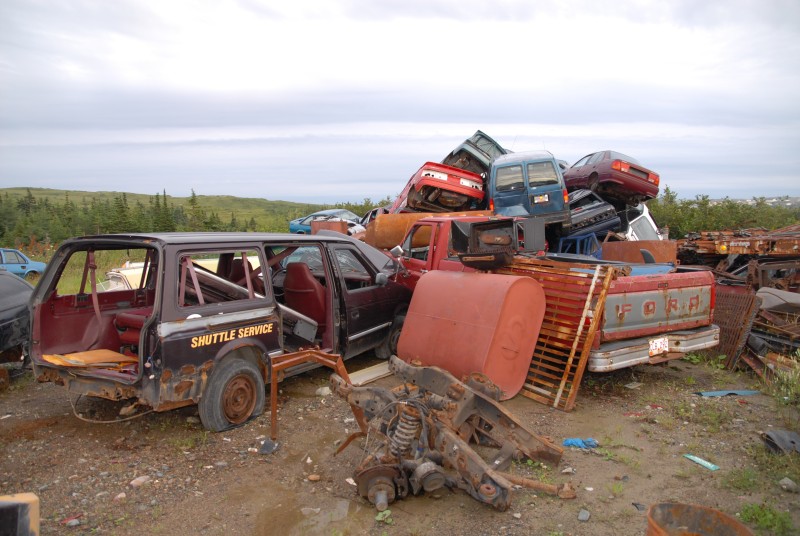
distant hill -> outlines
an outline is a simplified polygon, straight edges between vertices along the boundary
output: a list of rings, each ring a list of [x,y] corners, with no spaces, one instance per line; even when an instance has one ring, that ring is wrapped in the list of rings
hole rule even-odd
[[[288,230],[288,222],[293,219],[324,208],[330,208],[331,205],[297,203],[285,201],[274,201],[258,198],[245,198],[229,196],[212,196],[196,195],[200,208],[208,212],[215,212],[222,221],[229,221],[232,213],[240,221],[248,221],[253,217],[260,229],[272,230],[278,220],[286,222],[282,230]],[[146,206],[155,198],[155,193],[151,195],[108,191],[94,192],[38,188],[14,187],[12,188],[0,188],[0,196],[8,195],[11,200],[24,198],[30,192],[37,200],[46,201],[52,204],[63,204],[68,195],[70,201],[78,205],[91,204],[92,200],[100,202],[111,201],[124,194],[129,205],[134,205],[139,202]],[[187,209],[190,197],[176,197],[166,194],[166,203]]]

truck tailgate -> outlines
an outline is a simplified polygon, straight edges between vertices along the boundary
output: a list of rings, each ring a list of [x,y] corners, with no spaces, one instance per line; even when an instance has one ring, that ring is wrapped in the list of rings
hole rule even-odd
[[[597,349],[602,342],[640,337],[710,325],[713,320],[714,294],[714,275],[710,272],[693,272],[623,277],[613,282],[608,292],[602,325],[594,345]]]

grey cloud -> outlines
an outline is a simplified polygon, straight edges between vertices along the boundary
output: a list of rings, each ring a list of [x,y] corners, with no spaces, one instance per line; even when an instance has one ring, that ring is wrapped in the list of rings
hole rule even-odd
[[[631,84],[626,87],[596,84],[591,88],[573,88],[562,90],[516,91],[511,90],[446,92],[338,91],[276,95],[250,93],[219,95],[198,93],[101,91],[82,92],[53,89],[31,89],[27,91],[0,91],[0,111],[3,129],[27,127],[94,128],[122,129],[152,127],[209,127],[307,125],[368,122],[444,123],[468,121],[478,123],[545,123],[570,125],[625,122],[658,122],[716,126],[788,125],[800,121],[800,108],[793,104],[789,88],[765,88],[762,98],[753,100],[749,95],[730,94],[725,88],[694,90],[662,89]]]
[[[108,67],[102,55],[103,36],[119,35],[166,44],[171,39],[165,24],[141,2],[36,2],[4,0],[0,10],[0,184],[94,190],[115,190],[186,195],[192,187],[200,194],[216,193],[318,202],[352,200],[396,194],[424,160],[438,160],[477,127],[517,150],[547,148],[571,162],[594,150],[610,148],[629,153],[663,174],[664,183],[688,198],[699,193],[722,195],[756,191],[765,195],[800,194],[797,178],[787,176],[800,168],[796,148],[800,146],[798,94],[800,87],[800,41],[796,37],[800,4],[792,1],[668,2],[641,7],[638,2],[524,2],[428,1],[350,2],[345,12],[354,18],[384,21],[393,17],[432,17],[459,20],[519,20],[557,13],[578,17],[621,13],[634,20],[684,22],[700,28],[745,22],[774,26],[780,30],[742,43],[726,43],[737,61],[721,67],[737,74],[732,83],[711,75],[705,88],[677,87],[674,80],[637,80],[637,66],[614,65],[614,58],[593,58],[587,50],[587,61],[607,61],[610,69],[629,69],[626,83],[583,80],[546,89],[519,91],[498,82],[490,92],[455,85],[455,89],[428,91],[424,84],[413,90],[329,86],[320,91],[207,93],[164,91],[155,79],[146,90],[125,88],[117,80],[105,80],[89,88],[60,76],[52,67],[67,59],[100,74]],[[125,139],[129,129],[217,129],[219,139],[196,139],[190,132],[177,141]],[[37,129],[61,129],[65,135],[59,144],[19,142],[20,132],[35,133]],[[516,136],[534,124],[570,127],[570,134]],[[266,3],[244,0],[240,4],[257,16],[272,19],[280,16]],[[344,133],[350,124],[390,125],[375,137],[376,126],[363,133]],[[488,66],[469,66],[465,77],[499,76]],[[464,35],[464,52],[475,46],[493,47],[478,35]],[[421,131],[412,136],[392,132],[391,125],[418,124]],[[624,134],[598,133],[597,125],[629,124]],[[239,131],[247,127],[272,129],[273,134],[245,138]],[[437,126],[465,125],[462,135],[439,135]],[[100,129],[119,132],[124,143],[103,141]],[[668,136],[647,130],[646,123],[671,126]],[[333,135],[317,134],[320,124],[328,131],[343,130]],[[564,65],[564,72],[579,73],[580,66]],[[450,66],[442,65],[443,76],[455,76]],[[73,139],[72,132],[87,133],[87,138]],[[283,128],[295,134],[290,138],[281,134]],[[558,42],[547,54],[558,54]],[[542,73],[557,79],[563,73]]]
[[[384,20],[388,18],[439,18],[447,20],[478,21],[508,21],[533,20],[540,16],[561,15],[565,20],[594,17],[620,16],[631,20],[646,23],[672,22],[706,28],[738,23],[749,24],[761,24],[797,30],[800,22],[800,4],[793,0],[713,0],[702,2],[687,0],[642,3],[634,0],[582,0],[521,2],[517,0],[497,0],[489,3],[484,0],[392,0],[377,2],[370,0],[352,0],[346,4],[348,16],[355,19]],[[475,36],[476,41],[480,42],[480,36]],[[570,32],[567,25],[564,32]]]

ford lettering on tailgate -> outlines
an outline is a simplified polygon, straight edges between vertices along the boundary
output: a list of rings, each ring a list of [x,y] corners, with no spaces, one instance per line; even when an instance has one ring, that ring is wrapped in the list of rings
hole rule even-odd
[[[669,331],[692,328],[709,324],[711,320],[712,304],[712,286],[647,290],[637,292],[609,293],[607,297],[602,330],[602,337],[605,341],[660,334]]]

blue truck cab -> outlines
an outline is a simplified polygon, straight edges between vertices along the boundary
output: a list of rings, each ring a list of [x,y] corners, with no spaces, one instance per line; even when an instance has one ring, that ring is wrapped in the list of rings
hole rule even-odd
[[[512,153],[499,156],[492,162],[487,183],[488,208],[498,215],[512,217],[521,217],[536,216],[560,236],[560,228],[569,225],[570,217],[567,192],[560,166],[550,151],[531,151],[527,152]]]

